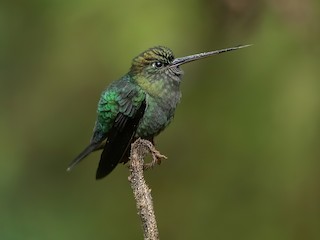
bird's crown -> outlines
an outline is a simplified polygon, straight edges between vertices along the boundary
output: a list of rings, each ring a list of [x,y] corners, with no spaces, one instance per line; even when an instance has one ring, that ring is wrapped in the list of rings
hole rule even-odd
[[[168,48],[163,46],[157,46],[152,48],[151,48],[143,52],[134,58],[132,61],[131,71],[135,73],[139,73],[140,72],[147,66],[154,64],[156,66],[154,67],[159,67],[164,66],[169,64],[174,60],[174,56],[172,51]]]

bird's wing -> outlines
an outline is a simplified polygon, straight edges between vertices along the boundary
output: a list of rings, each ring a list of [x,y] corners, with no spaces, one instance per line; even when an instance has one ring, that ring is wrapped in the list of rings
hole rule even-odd
[[[93,133],[90,143],[68,166],[67,171],[71,170],[86,157],[92,152],[98,149],[103,149],[103,142],[107,137],[107,135],[113,124],[119,112],[120,105],[118,101],[120,96],[119,92],[123,90],[118,89],[125,89],[124,87],[118,88],[117,85],[124,85],[122,78],[119,82],[115,82],[108,87],[102,94],[98,106],[98,114]]]
[[[143,116],[146,107],[145,94],[133,84],[126,82],[127,83],[117,86],[116,102],[117,104],[117,113],[108,130],[106,143],[104,147],[96,174],[96,179],[100,179],[108,175],[116,166],[120,161],[126,152],[132,141],[137,129],[140,120]],[[101,100],[98,109],[102,113],[98,117],[99,121],[105,121],[103,114],[104,109],[113,108],[108,105],[108,101]],[[107,99],[111,97],[106,92],[105,97],[103,94],[101,99]],[[107,116],[107,120],[111,120]]]

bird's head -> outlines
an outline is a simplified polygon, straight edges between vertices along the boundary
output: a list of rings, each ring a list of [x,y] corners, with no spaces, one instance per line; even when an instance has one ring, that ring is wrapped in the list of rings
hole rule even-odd
[[[131,68],[130,72],[135,75],[142,75],[145,77],[153,76],[166,75],[171,76],[175,80],[180,80],[181,76],[183,75],[183,71],[180,69],[180,65],[214,55],[226,52],[240,49],[252,45],[239,45],[241,46],[234,47],[218,50],[191,55],[179,58],[174,58],[173,52],[169,48],[161,46],[154,47],[147,50],[143,52],[139,55],[133,59]]]
[[[169,78],[174,81],[180,81],[182,74],[183,76],[183,71],[179,67],[179,65],[174,66],[173,64],[174,58],[173,52],[169,48],[161,46],[157,46],[149,49],[143,52],[133,59],[132,64],[130,71],[134,76],[139,76],[150,79],[150,81],[155,80],[160,80],[164,78]]]
[[[183,70],[179,67],[183,64],[187,63],[218,54],[239,49],[250,46],[251,45],[240,45],[240,46],[196,54],[178,58],[174,58],[173,52],[169,48],[161,46],[154,47],[147,50],[143,52],[139,55],[133,59],[131,68],[130,73],[139,85],[144,89],[150,92],[155,92],[169,84],[169,86],[174,87],[179,87],[180,82],[183,74]]]

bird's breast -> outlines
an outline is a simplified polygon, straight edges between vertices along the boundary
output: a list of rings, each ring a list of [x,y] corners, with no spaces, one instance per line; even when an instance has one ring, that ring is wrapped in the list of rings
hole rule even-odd
[[[147,106],[143,117],[140,122],[136,133],[137,137],[152,137],[159,134],[163,130],[164,130],[169,123],[170,123],[173,118],[175,110],[180,100],[181,96],[180,91],[173,91],[163,90],[163,93],[158,97],[151,96],[147,94],[146,97],[146,102]]]

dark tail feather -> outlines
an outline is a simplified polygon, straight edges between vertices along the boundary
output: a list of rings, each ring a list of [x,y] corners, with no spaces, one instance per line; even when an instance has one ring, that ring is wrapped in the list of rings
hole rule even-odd
[[[114,169],[123,157],[131,143],[131,137],[127,136],[129,137],[123,141],[124,139],[120,138],[116,138],[115,141],[110,142],[106,144],[101,156],[98,168],[96,174],[96,179],[100,179],[106,176],[114,170]]]
[[[85,148],[69,165],[67,169],[67,171],[71,171],[77,164],[92,152],[96,150],[99,146],[102,143],[98,143],[92,142],[94,143],[90,143],[90,145]]]

